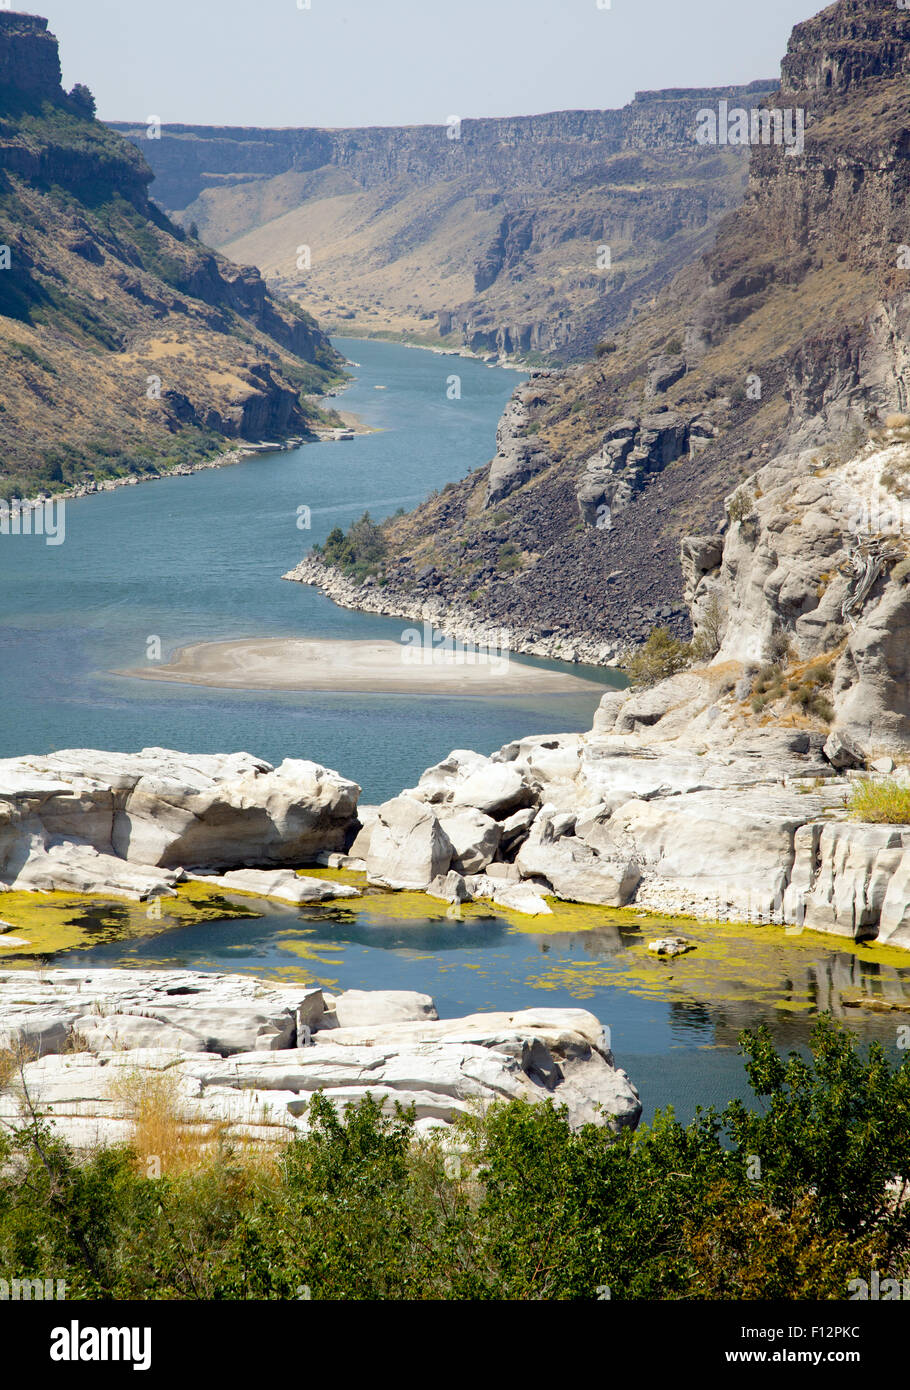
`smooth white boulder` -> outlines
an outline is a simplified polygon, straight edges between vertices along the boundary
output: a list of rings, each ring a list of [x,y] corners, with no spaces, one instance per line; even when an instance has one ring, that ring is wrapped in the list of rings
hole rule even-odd
[[[503,832],[498,822],[488,815],[472,807],[467,807],[453,814],[439,813],[439,821],[453,848],[453,867],[462,874],[480,873],[494,858],[499,847]]]
[[[381,805],[371,836],[369,851],[366,858],[368,881],[377,885],[400,889],[420,890],[448,871],[453,855],[453,847],[429,804],[403,795]]]
[[[600,853],[575,836],[558,833],[561,827],[551,808],[543,807],[535,822],[531,834],[519,851],[515,861],[524,877],[546,878],[556,896],[566,900],[609,906],[623,906],[631,900],[641,879],[641,872],[634,856],[620,844],[614,844],[612,854]]]
[[[333,1012],[338,1028],[352,1028],[390,1023],[397,1024],[404,1022],[434,1020],[438,1018],[435,1004],[431,996],[413,991],[365,991],[352,989],[345,991],[336,997]]]
[[[543,895],[543,890],[538,884],[527,881],[515,881],[485,874],[470,877],[467,881],[470,892],[475,899],[488,900],[501,907],[526,915],[552,915],[552,910]],[[490,868],[499,867],[491,864]]]
[[[534,797],[520,773],[509,764],[498,764],[490,762],[472,772],[462,780],[457,782],[452,790],[451,803],[454,807],[469,807],[483,812],[492,817],[503,817],[529,803]]]
[[[32,837],[32,844],[27,857],[9,886],[17,891],[48,892],[60,891],[94,895],[109,895],[139,901],[158,896],[175,896],[177,875],[171,870],[142,867],[125,861],[113,855],[100,853],[90,845],[71,842],[52,843],[46,848],[33,841],[38,837]]]
[[[193,755],[149,747],[134,755],[94,750],[66,750],[41,757],[0,760],[0,880],[14,886],[32,848],[52,853],[61,842],[151,869],[183,866],[232,869],[254,864],[306,864],[322,851],[341,851],[357,812],[358,785],[309,760],[287,759],[277,768],[248,754]],[[79,866],[75,848],[67,852],[74,875]]]

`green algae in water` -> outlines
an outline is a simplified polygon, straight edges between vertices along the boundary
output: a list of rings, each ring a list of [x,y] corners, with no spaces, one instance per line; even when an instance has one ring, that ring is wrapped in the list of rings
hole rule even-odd
[[[145,938],[197,923],[253,918],[258,918],[260,914],[225,898],[222,894],[198,883],[178,884],[176,897],[166,897],[140,903],[110,896],[84,895],[61,892],[41,893],[7,892],[0,899],[0,917],[14,929],[7,934],[0,934],[0,960],[6,969],[20,963],[33,965],[35,957],[45,958],[69,949],[92,947],[108,942]],[[24,943],[15,946],[6,936]]]
[[[365,874],[350,870],[309,867],[297,873],[358,886],[363,896],[298,907],[248,895],[235,896],[199,883],[180,884],[177,896],[143,904],[69,894],[5,894],[1,914],[29,945],[5,949],[0,935],[0,956],[6,964],[119,941],[134,942],[202,923],[276,919],[276,932],[267,934],[270,950],[300,960],[300,966],[268,959],[257,967],[266,976],[313,980],[338,988],[338,971],[355,942],[391,949],[403,965],[428,964],[433,972],[484,974],[485,966],[462,958],[448,963],[445,956],[487,927],[505,941],[526,938],[538,953],[534,963],[526,961],[519,980],[514,977],[520,963],[512,950],[504,967],[523,990],[568,996],[582,1005],[610,990],[687,1007],[728,1006],[736,1012],[768,1011],[783,1015],[808,1015],[828,1009],[867,1021],[880,1000],[880,1011],[910,1009],[910,955],[900,949],[772,925],[714,922],[548,899],[553,915],[531,917],[482,901],[453,906],[418,892],[394,892],[367,886]],[[668,961],[647,951],[648,939],[669,932],[685,934],[697,949]],[[231,955],[244,960],[244,946],[236,940],[209,968],[231,968]],[[494,964],[493,939],[485,941],[484,960]],[[426,929],[410,943],[411,927]]]

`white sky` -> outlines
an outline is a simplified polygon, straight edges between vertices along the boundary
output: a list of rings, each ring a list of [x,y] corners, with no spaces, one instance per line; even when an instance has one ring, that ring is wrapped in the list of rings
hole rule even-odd
[[[155,113],[166,123],[283,126],[443,123],[450,116],[520,115],[567,108],[600,108],[624,105],[637,89],[673,86],[710,86],[776,76],[792,25],[823,8],[823,0],[765,0],[758,6],[742,0],[610,0],[610,8],[598,8],[606,0],[309,0],[310,10],[297,8],[307,0],[34,0],[30,10],[47,16],[60,41],[66,86],[82,80],[94,90],[102,119],[141,119]]]

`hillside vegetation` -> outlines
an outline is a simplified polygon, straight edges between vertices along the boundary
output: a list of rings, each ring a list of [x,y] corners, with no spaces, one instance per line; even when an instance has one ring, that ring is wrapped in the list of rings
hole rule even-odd
[[[749,1080],[761,1111],[733,1102],[722,1112],[704,1111],[685,1127],[668,1111],[634,1133],[591,1124],[574,1133],[553,1105],[512,1101],[464,1122],[455,1151],[414,1139],[412,1112],[388,1117],[369,1096],[342,1119],[318,1093],[309,1103],[310,1132],[266,1161],[180,1135],[173,1108],[163,1090],[135,1099],[136,1143],[77,1162],[36,1115],[12,1135],[0,1135],[0,1265],[24,1277],[64,1279],[69,1299],[802,1299],[847,1299],[853,1279],[898,1279],[908,1272],[910,1213],[897,1197],[904,1192],[910,1091],[907,1068],[893,1068],[875,1045],[864,1058],[848,1036],[823,1018],[813,1033],[813,1059],[779,1057],[766,1030],[742,1036]],[[6,1085],[15,1086],[16,1064],[7,1058]]]
[[[256,270],[234,266],[175,225],[147,198],[151,172],[133,145],[94,119],[92,95],[80,87],[67,96],[60,85],[57,47],[43,20],[0,12],[0,326],[0,369],[5,384],[0,409],[0,496],[15,497],[95,479],[158,469],[216,454],[227,439],[261,439],[308,433],[320,415],[306,397],[338,379],[343,363],[313,319],[298,306],[281,305],[269,296]]]

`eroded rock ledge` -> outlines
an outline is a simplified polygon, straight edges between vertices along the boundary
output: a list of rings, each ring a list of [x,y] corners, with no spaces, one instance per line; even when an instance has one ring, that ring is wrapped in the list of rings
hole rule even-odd
[[[82,750],[0,763],[0,890],[66,891],[141,899],[175,894],[179,882],[196,879],[227,892],[268,896],[292,905],[360,895],[364,888],[423,892],[454,905],[475,900],[527,915],[549,915],[551,899],[724,920],[775,922],[910,948],[910,827],[859,823],[848,819],[846,809],[855,777],[889,776],[891,758],[866,768],[863,750],[845,733],[745,725],[743,711],[750,683],[736,662],[691,670],[643,692],[606,692],[590,733],[522,738],[489,756],[458,749],[380,807],[357,806],[360,788],[337,773],[303,760],[286,760],[278,769],[247,754],[193,757],[162,749],[127,755]],[[360,886],[295,872],[317,864],[362,872]]]
[[[392,1113],[396,1103],[416,1105],[418,1133],[446,1126],[473,1108],[515,1098],[566,1104],[573,1126],[590,1122],[635,1127],[641,1111],[638,1095],[625,1072],[616,1067],[601,1022],[582,1009],[537,1009],[440,1020],[429,996],[408,992],[346,992],[334,997],[316,986],[283,986],[251,977],[187,971],[109,970],[94,971],[0,972],[0,1045],[12,1049],[21,1061],[0,1098],[0,1123],[22,1123],[25,1094],[61,1137],[80,1150],[131,1140],[136,1099],[148,1081],[167,1075],[180,1122],[198,1131],[202,1140],[216,1126],[219,1136],[256,1142],[284,1142],[306,1128],[308,1100],[319,1090],[340,1109],[370,1094]]]

